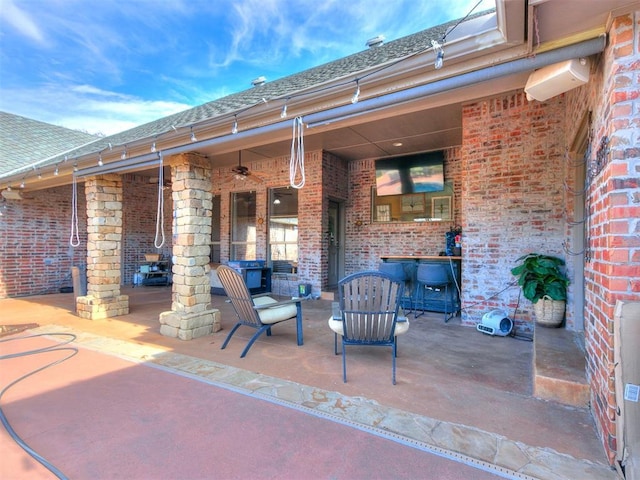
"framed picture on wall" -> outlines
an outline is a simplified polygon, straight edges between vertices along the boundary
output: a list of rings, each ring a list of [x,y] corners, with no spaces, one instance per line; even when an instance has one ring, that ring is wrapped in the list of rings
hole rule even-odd
[[[424,198],[424,194],[412,194],[408,195],[402,195],[402,212],[424,212],[425,207]]]
[[[434,218],[444,220],[452,220],[451,203],[451,197],[447,196],[440,196],[438,197],[432,197],[432,209],[431,216]]]
[[[387,222],[391,221],[391,205],[387,204],[376,205],[376,215],[375,220],[381,222]]]

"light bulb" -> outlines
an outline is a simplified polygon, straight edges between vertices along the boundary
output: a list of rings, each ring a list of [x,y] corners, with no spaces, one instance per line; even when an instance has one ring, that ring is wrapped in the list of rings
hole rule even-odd
[[[360,87],[358,82],[356,80],[356,90],[353,96],[352,95],[351,103],[354,104],[358,102],[360,93]]]
[[[126,147],[125,148],[123,151],[121,155],[121,159],[123,160],[127,158],[127,154]]]
[[[25,188],[25,181],[23,180],[20,185],[20,188],[23,189]]]
[[[101,154],[101,152],[99,155],[98,166],[103,166],[103,160]]]
[[[197,140],[197,139],[194,132],[193,133],[193,129],[191,126],[191,136],[190,138],[192,142],[196,142]]]
[[[156,152],[156,143],[155,140],[152,144],[151,148],[151,152],[153,153]]]
[[[284,118],[283,119],[287,117],[287,104],[285,103],[282,109],[280,116],[280,118]]]
[[[233,134],[237,134],[238,132],[238,126],[237,119],[235,119],[233,124],[231,132]]]
[[[434,66],[436,70],[442,68],[444,59],[444,53],[443,48],[438,41],[434,40],[431,40],[432,47],[436,55]]]
[[[56,165],[56,167],[54,171],[54,175],[57,176],[59,175],[59,169]]]

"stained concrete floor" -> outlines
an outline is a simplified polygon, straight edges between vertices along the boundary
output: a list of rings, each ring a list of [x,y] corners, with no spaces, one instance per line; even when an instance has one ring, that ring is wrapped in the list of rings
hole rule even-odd
[[[331,311],[331,302],[327,300],[306,300],[303,305],[304,327],[304,346],[298,347],[295,341],[295,322],[287,322],[274,327],[272,337],[261,336],[243,360],[238,356],[253,331],[241,327],[224,351],[219,348],[235,320],[224,296],[212,296],[212,307],[221,309],[223,331],[187,342],[159,335],[158,313],[170,309],[170,287],[123,288],[123,293],[130,295],[130,315],[99,321],[82,320],[73,314],[73,294],[61,294],[0,300],[1,324],[38,323],[41,327],[35,331],[74,331],[81,345],[140,361],[150,361],[189,375],[204,375],[223,383],[329,413],[342,418],[499,466],[528,478],[554,479],[617,478],[607,463],[588,410],[537,399],[532,396],[532,342],[484,335],[454,319],[445,324],[441,314],[429,314],[412,321],[409,332],[400,339],[397,366],[397,385],[391,385],[391,350],[374,348],[349,348],[347,357],[348,383],[342,383],[341,358],[333,354],[333,336],[326,323]]]

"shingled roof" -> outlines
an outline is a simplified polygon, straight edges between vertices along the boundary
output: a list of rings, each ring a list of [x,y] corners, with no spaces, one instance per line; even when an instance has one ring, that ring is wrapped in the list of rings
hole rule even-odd
[[[61,155],[65,152],[100,139],[100,137],[83,132],[45,123],[5,112],[0,112],[0,176],[21,168],[28,167],[39,162],[46,164],[46,160]]]
[[[404,58],[432,49],[431,41],[443,38],[459,21],[459,19],[407,36],[295,74],[250,88],[204,104],[110,136],[101,138],[95,142],[75,149],[69,153],[69,157],[80,157],[86,155],[97,154],[112,146],[123,145],[139,140],[156,137],[170,131],[175,127],[189,126],[207,120],[228,116],[232,117],[235,113],[242,112],[264,100],[292,98],[303,92],[311,92],[325,84],[343,79],[347,82],[352,82],[360,75],[391,64]],[[61,151],[59,156],[42,161],[50,152],[39,157],[25,156],[19,160],[27,171],[39,159],[40,167],[59,163],[64,156]],[[79,144],[70,142],[62,142],[64,151]],[[10,170],[2,166],[0,170],[0,178]],[[486,11],[470,15],[468,19],[487,14]]]

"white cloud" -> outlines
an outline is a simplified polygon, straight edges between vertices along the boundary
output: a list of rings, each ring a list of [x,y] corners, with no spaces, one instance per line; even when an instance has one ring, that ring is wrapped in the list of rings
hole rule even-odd
[[[36,23],[32,19],[32,18],[14,4],[13,0],[3,0],[2,10],[5,21],[21,34],[39,43],[43,44],[45,41],[44,35]]]
[[[84,131],[91,133],[108,135],[120,132],[163,117],[191,108],[191,105],[163,100],[147,100],[137,97],[108,91],[88,85],[82,85],[70,87],[61,87],[50,85],[37,91],[16,89],[5,91],[5,96],[10,96],[12,109],[5,109],[0,100],[0,109],[30,118],[68,128]]]

